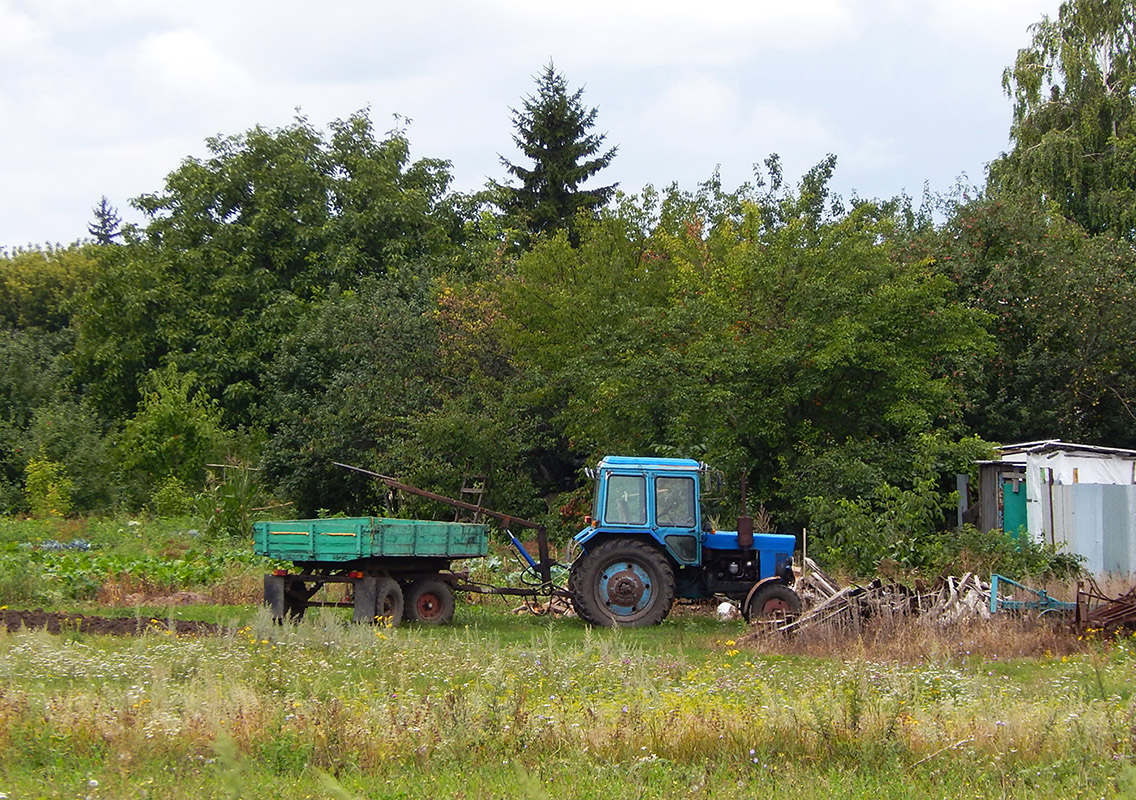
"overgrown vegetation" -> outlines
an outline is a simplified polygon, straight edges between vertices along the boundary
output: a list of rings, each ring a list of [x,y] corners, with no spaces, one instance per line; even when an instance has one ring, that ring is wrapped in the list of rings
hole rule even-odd
[[[175,592],[194,592],[200,601],[258,603],[261,575],[271,564],[251,553],[250,541],[208,536],[198,518],[185,516],[161,520],[125,518],[74,520],[46,519],[38,523],[7,521],[0,524],[0,605],[27,608],[38,606],[54,608],[76,603],[116,606],[164,604]],[[237,585],[245,587],[240,592],[232,589]]]
[[[826,796],[1122,796],[1131,778],[1133,641],[1087,642],[1040,657],[984,659],[958,651],[945,658],[881,661],[850,653],[845,659],[761,655],[737,641],[738,627],[683,615],[660,629],[591,631],[574,621],[543,621],[463,608],[466,624],[446,629],[386,629],[347,625],[330,613],[314,613],[299,626],[275,627],[263,613],[212,638],[180,639],[156,633],[129,640],[0,633],[0,789],[12,797],[65,795],[97,785],[99,796],[124,797],[145,790],[164,797],[239,796],[282,790],[315,796],[386,796],[605,797],[626,792],[638,797],[798,797],[822,786]],[[1036,636],[1007,625],[1001,638]]]

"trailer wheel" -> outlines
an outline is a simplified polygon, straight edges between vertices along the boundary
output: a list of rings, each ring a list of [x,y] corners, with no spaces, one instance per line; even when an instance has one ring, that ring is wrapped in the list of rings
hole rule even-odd
[[[437,578],[425,578],[416,581],[410,585],[405,594],[404,619],[408,621],[430,624],[444,624],[452,621],[455,609],[455,600],[453,590],[447,582]]]
[[[387,577],[368,577],[357,579],[352,585],[354,600],[354,621],[358,623],[373,623],[377,622],[391,626],[396,626],[401,622],[403,613],[403,596],[401,588],[394,579]]]
[[[779,583],[770,583],[758,588],[751,595],[748,602],[742,604],[743,614],[747,622],[751,623],[761,619],[774,619],[780,617],[794,616],[800,613],[802,606],[800,598],[795,591],[787,585]]]
[[[269,609],[275,623],[298,622],[303,616],[307,606],[307,600],[311,595],[302,581],[295,580],[292,576],[269,574],[264,577],[264,602]]]
[[[574,610],[581,619],[592,625],[634,627],[658,624],[668,615],[674,600],[675,586],[673,570],[661,551],[643,542],[627,538],[617,538],[602,543],[582,555],[574,562],[569,582]]]
[[[302,619],[307,608],[307,601],[311,596],[312,592],[308,591],[307,587],[303,581],[293,580],[287,582],[285,592],[285,614],[292,621],[297,622]]]
[[[404,598],[401,587],[394,579],[387,577],[378,579],[376,585],[376,608],[375,617],[377,622],[393,627],[397,626],[402,621],[404,605]]]

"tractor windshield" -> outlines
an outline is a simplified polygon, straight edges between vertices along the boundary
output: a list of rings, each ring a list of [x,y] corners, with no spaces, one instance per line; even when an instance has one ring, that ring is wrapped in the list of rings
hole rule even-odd
[[[604,519],[607,524],[646,525],[645,478],[640,475],[612,475],[608,478]]]

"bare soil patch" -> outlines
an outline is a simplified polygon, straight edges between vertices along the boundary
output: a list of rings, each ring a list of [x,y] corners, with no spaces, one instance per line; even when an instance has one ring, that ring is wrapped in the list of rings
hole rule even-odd
[[[49,633],[74,632],[111,635],[140,635],[146,633],[171,633],[179,635],[214,635],[220,630],[217,624],[198,621],[127,618],[111,618],[59,612],[47,612],[41,609],[31,610],[19,610],[5,609],[0,612],[0,625],[11,631],[18,631],[22,629],[46,629]]]

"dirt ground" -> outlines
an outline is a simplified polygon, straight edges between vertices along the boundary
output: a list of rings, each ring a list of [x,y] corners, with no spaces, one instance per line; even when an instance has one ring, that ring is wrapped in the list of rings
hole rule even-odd
[[[219,625],[199,621],[163,620],[144,618],[110,618],[58,612],[46,612],[41,609],[29,610],[0,610],[0,626],[14,632],[23,629],[46,629],[49,633],[74,632],[117,635],[140,635],[147,632],[172,633],[179,635],[210,635],[218,632]]]

